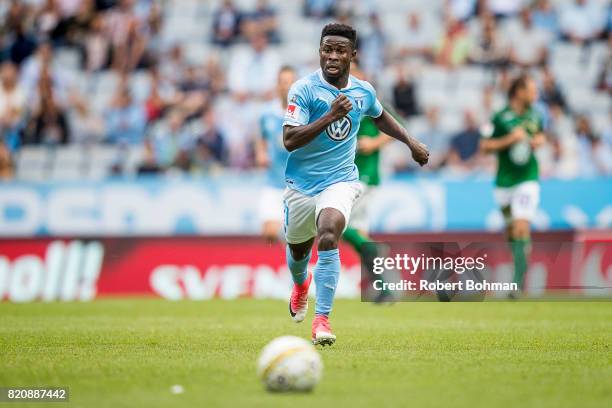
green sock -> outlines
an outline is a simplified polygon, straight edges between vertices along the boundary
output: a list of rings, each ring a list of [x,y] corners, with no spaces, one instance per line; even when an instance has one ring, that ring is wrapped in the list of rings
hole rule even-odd
[[[355,228],[348,227],[343,235],[343,239],[349,243],[353,247],[355,251],[361,255],[362,253],[363,244],[367,244],[371,242],[367,237],[362,234]]]
[[[528,264],[528,255],[530,244],[530,239],[511,239],[510,244],[513,257],[514,265],[514,277],[513,281],[518,284],[518,287],[522,290],[524,286],[524,277],[527,270]]]
[[[361,260],[371,276],[371,279],[375,277],[372,272],[373,268],[374,259],[377,255],[377,249],[376,244],[371,241],[368,237],[358,231],[357,229],[349,227],[343,235],[343,239],[349,243],[361,257]],[[383,277],[376,276],[377,280]]]

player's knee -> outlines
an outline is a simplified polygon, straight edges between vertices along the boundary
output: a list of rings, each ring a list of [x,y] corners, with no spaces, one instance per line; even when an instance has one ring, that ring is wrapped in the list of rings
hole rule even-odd
[[[336,249],[338,246],[338,237],[330,230],[326,230],[319,233],[318,242],[318,249],[323,251]]]
[[[513,223],[512,230],[512,237],[515,239],[519,240],[523,240],[528,239],[530,235],[530,231],[529,224],[527,221],[522,220],[518,220]]]
[[[290,249],[291,253],[291,257],[296,261],[300,261],[304,259],[308,255],[308,251],[305,249],[301,249],[303,248],[297,249],[292,248]]]

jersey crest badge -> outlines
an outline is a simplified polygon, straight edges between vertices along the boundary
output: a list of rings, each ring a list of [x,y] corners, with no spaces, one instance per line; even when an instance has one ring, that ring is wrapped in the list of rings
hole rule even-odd
[[[346,116],[330,124],[326,129],[326,133],[331,140],[337,141],[341,141],[347,138],[351,132],[352,126],[351,122],[348,116]]]

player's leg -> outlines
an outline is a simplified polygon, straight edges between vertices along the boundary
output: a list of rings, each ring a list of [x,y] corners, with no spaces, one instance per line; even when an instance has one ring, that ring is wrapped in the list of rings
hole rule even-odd
[[[514,281],[522,291],[524,284],[525,273],[527,272],[529,257],[531,250],[531,245],[530,224],[535,216],[539,199],[539,186],[537,182],[526,182],[518,185],[514,190],[511,202],[511,215],[512,219],[510,233],[511,245],[514,263]]]
[[[308,271],[308,265],[316,231],[315,226],[315,199],[288,188],[284,194],[284,224],[285,238],[287,242],[286,253],[287,264],[294,284],[289,302],[289,312],[294,322],[300,322],[304,320],[308,309],[308,290],[313,276]]]
[[[336,339],[329,324],[329,315],[332,309],[334,297],[340,274],[340,259],[338,247],[338,243],[348,222],[353,204],[361,193],[362,187],[359,183],[339,183],[331,186],[320,194],[317,199],[316,219],[318,246],[318,260],[315,268],[316,298],[315,315],[312,333],[314,344],[330,345],[334,343]]]
[[[524,277],[528,267],[528,259],[530,248],[530,225],[528,220],[522,219],[514,219],[511,224],[510,241],[514,265],[514,275],[513,280],[518,286],[521,291],[524,285]]]
[[[267,242],[272,243],[278,241],[282,236],[283,194],[283,190],[269,187],[266,187],[262,193],[259,202],[259,215],[262,227],[262,236]]]
[[[328,320],[332,307],[340,272],[340,261],[338,243],[346,222],[343,214],[335,208],[323,208],[318,215],[317,224],[317,233],[318,245],[317,250],[318,260],[315,267],[314,276],[316,287],[316,296],[315,317],[313,323],[313,340],[314,344],[330,345],[334,343],[336,338],[333,334]]]
[[[371,240],[368,235],[368,213],[367,209],[368,205],[368,198],[370,195],[371,189],[362,183],[363,194],[361,194],[355,203],[351,213],[351,218],[347,227],[342,237],[346,242],[350,244],[353,248],[360,256],[364,264],[368,265],[371,257],[376,255],[371,253],[372,246],[367,244],[371,243]]]
[[[353,249],[360,255],[362,266],[367,273],[367,278],[372,282],[375,280],[379,280],[383,277],[373,273],[373,269],[374,259],[379,256],[378,249],[369,236],[369,222],[368,211],[370,198],[374,190],[374,187],[370,187],[362,183],[363,192],[356,201],[352,210],[348,226],[342,236],[343,240],[350,244]],[[374,302],[384,302],[390,293],[382,290]]]

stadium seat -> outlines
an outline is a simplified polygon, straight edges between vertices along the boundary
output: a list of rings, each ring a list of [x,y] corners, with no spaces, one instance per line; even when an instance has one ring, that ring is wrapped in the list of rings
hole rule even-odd
[[[86,160],[87,160],[86,152],[82,146],[78,145],[74,145],[70,146],[60,146],[53,149],[52,156],[52,163],[50,171],[50,176],[52,180],[58,181],[82,179],[84,174]]]
[[[128,175],[134,175],[137,173],[138,167],[142,164],[144,156],[144,146],[131,146],[129,147],[120,147],[120,149],[128,149],[125,151],[121,150],[118,154],[118,156],[124,156],[125,160],[123,164],[124,173]]]
[[[553,65],[579,66],[582,61],[582,48],[574,44],[561,42],[555,44],[552,48],[551,53],[551,60]]]
[[[74,49],[65,47],[61,47],[56,50],[54,57],[56,64],[64,69],[72,71],[79,71],[80,67],[81,58],[78,51]]]
[[[187,61],[191,64],[200,65],[204,63],[208,60],[211,50],[207,45],[207,44],[201,41],[197,42],[193,41],[185,44],[183,48],[185,53],[185,57]]]
[[[605,132],[610,132],[610,129],[612,129],[612,125],[610,116],[606,111],[605,113],[601,112],[602,113],[595,113],[591,114],[592,123],[593,127],[597,133],[601,135]]]
[[[16,159],[16,177],[18,180],[29,181],[42,181],[47,178],[50,158],[49,155],[49,149],[45,146],[23,146],[17,154]]]
[[[106,178],[110,173],[111,168],[119,158],[119,151],[116,146],[108,145],[99,145],[89,149],[88,164],[86,172],[87,178],[95,180]]]

